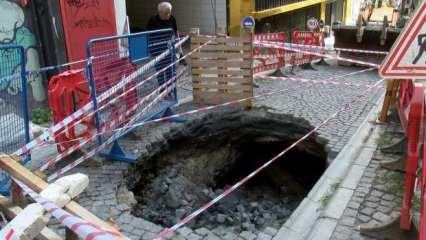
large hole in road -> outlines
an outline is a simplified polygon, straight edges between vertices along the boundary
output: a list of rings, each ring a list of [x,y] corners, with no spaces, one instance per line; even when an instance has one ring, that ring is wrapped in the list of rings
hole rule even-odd
[[[127,178],[129,187],[134,193],[138,202],[133,210],[133,214],[169,228],[180,219],[188,215],[261,166],[314,128],[305,120],[287,115],[273,114],[264,109],[254,109],[249,111],[229,111],[210,114],[201,119],[190,121],[165,136],[167,141],[152,145],[150,150],[151,156],[140,159],[139,163],[131,169]],[[237,190],[191,222],[190,227],[194,228],[205,227],[211,230],[220,226],[230,228],[237,232],[248,230],[254,232],[262,231],[266,226],[278,228],[282,225],[320,177],[327,166],[327,155],[325,148],[326,141],[313,134],[306,140],[278,159]]]

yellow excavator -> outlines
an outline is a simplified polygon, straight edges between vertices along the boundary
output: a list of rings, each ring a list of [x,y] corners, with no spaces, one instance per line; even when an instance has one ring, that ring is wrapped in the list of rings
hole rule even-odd
[[[417,4],[417,0],[364,0],[361,5],[358,17],[355,25],[345,25],[339,22],[334,23],[332,27],[334,32],[336,48],[349,48],[365,50],[382,51],[389,51],[406,23],[409,19],[414,11]],[[380,63],[383,59],[384,55],[372,54],[357,54],[340,52],[341,57],[348,57],[358,59],[366,60],[373,62]]]

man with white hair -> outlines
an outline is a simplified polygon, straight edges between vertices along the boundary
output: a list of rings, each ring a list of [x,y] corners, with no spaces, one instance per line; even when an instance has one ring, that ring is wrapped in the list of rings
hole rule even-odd
[[[176,20],[173,16],[172,13],[172,7],[171,3],[167,2],[161,2],[160,4],[159,2],[157,9],[158,13],[150,18],[146,27],[148,31],[163,29],[173,29],[174,33],[177,38],[179,37]],[[179,58],[183,56],[183,53],[181,48],[179,48],[178,51],[179,52],[178,57]],[[184,58],[179,63],[185,66],[187,65],[187,64]],[[157,70],[157,71],[161,69],[160,66]],[[159,81],[162,82],[164,81]]]
[[[158,4],[158,11],[157,15],[151,17],[148,22],[147,26],[147,30],[152,30],[165,29],[172,28],[177,38],[178,31],[177,30],[177,26],[176,19],[172,16],[171,11],[172,13],[172,5],[168,2],[162,2]]]

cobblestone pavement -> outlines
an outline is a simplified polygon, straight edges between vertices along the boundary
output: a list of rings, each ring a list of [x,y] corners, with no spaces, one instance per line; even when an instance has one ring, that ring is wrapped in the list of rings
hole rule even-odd
[[[254,107],[269,107],[271,112],[291,114],[307,119],[313,125],[317,125],[359,95],[364,93],[368,96],[355,104],[347,111],[339,115],[337,119],[319,131],[321,136],[329,140],[328,146],[329,152],[329,161],[331,161],[342,148],[353,134],[383,92],[383,86],[368,93],[363,87],[351,87],[340,85],[312,84],[283,81],[258,80],[257,82],[260,87],[255,89],[255,95],[266,91],[284,89],[288,88],[288,92],[266,98],[256,99],[254,103]],[[143,219],[132,216],[131,207],[135,202],[133,194],[127,190],[124,182],[123,175],[129,167],[127,163],[112,161],[92,161],[74,169],[72,172],[79,172],[88,174],[90,181],[88,189],[77,199],[82,205],[103,219],[113,219],[120,227],[125,234],[132,239],[153,239],[163,228]],[[149,155],[149,151],[157,142],[165,141],[163,135],[172,130],[181,126],[176,123],[162,123],[138,129],[134,135],[121,140],[127,150],[141,156]],[[203,239],[263,239],[267,240],[276,235],[277,229],[267,228],[257,236],[250,232],[245,231],[237,235],[219,228],[213,229],[191,229],[183,226],[172,239],[188,239],[192,240]],[[361,70],[362,68],[333,66],[315,66],[319,71],[305,70],[297,70],[295,77],[299,77],[317,80],[326,80],[335,76]],[[349,83],[373,84],[380,80],[376,71],[369,71],[361,74],[334,80]],[[189,80],[180,85],[179,94],[181,99],[192,95]],[[176,113],[195,108],[191,101],[176,108]],[[383,194],[377,199],[389,202],[388,195]],[[205,114],[198,114],[187,117],[190,119],[196,119],[201,117]],[[52,222],[63,234],[64,229],[56,223]],[[390,211],[396,210],[389,205]],[[364,187],[365,195],[369,192]],[[338,228],[335,232],[338,236]],[[216,112],[220,115],[220,110]],[[348,220],[342,219],[343,222]]]
[[[386,124],[384,132],[381,137],[377,140],[378,146],[355,191],[350,201],[341,218],[340,218],[331,238],[332,240],[351,239],[363,239],[367,240],[374,239],[418,239],[407,233],[403,234],[398,227],[399,222],[395,222],[391,227],[380,230],[379,228],[375,231],[365,231],[359,230],[377,226],[383,226],[388,225],[394,220],[398,218],[401,205],[403,189],[404,169],[403,161],[390,164],[385,164],[397,160],[402,160],[406,152],[404,142],[400,143],[404,138],[404,134],[397,119],[393,116],[390,123]]]

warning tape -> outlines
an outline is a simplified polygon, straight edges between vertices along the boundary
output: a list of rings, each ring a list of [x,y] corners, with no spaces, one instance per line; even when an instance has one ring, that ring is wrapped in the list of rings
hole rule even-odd
[[[232,101],[225,103],[201,108],[187,112],[177,114],[148,121],[136,124],[127,128],[131,128],[140,127],[151,123],[158,122],[167,121],[176,118],[186,116],[192,114],[206,111],[225,106],[230,105],[237,104],[242,102],[259,98],[279,93],[290,89],[285,89],[283,90],[272,91],[260,94],[250,97]],[[309,79],[310,83],[319,84],[325,84],[329,81],[354,75],[369,71],[375,70],[375,68],[368,68],[366,69],[360,70],[353,72],[331,77],[327,79],[321,80],[310,80]],[[119,128],[109,131],[103,131],[97,132],[95,136],[116,131],[127,130],[124,128]],[[59,142],[54,144],[58,144],[78,141],[86,139],[82,137],[66,141]],[[260,75],[256,78],[263,78],[265,77]],[[44,145],[53,145],[48,143],[47,143]],[[369,85],[362,85],[367,87],[371,85]]]
[[[87,160],[91,157],[97,154],[107,146],[112,143],[122,135],[123,130],[117,132],[107,140],[103,143],[97,147],[71,163],[63,168],[57,171],[48,177],[49,182],[59,177],[63,174],[69,171]],[[140,117],[144,113],[153,107],[154,104],[159,102],[163,98],[172,91],[176,84],[174,83],[170,86],[163,92],[159,95],[151,102],[140,112],[133,117],[122,129],[127,129],[131,127]]]
[[[43,133],[24,146],[13,153],[13,155],[22,155],[28,152],[34,148],[38,146],[43,144],[50,136],[54,136],[56,132],[60,132],[58,134],[79,123],[83,120],[82,116],[86,113],[92,115],[96,112],[103,108],[102,107],[97,109],[93,111],[93,102],[90,102],[81,108],[58,123],[48,129]],[[190,54],[188,54],[160,70],[149,77],[135,86],[128,89],[121,94],[117,97],[113,99],[104,106],[107,106],[118,99],[137,87],[149,80],[152,79],[169,68],[175,65],[187,57]],[[118,84],[104,93],[99,97],[99,102],[103,101],[116,92],[120,89],[118,86],[122,87],[130,81],[130,76],[122,80],[123,81]],[[165,53],[169,52],[169,49],[145,65],[138,69],[139,75],[143,71],[140,69],[144,69],[145,72],[149,67],[145,66],[153,66],[163,58],[167,56]],[[188,39],[186,38],[176,44],[176,46],[183,44],[182,43]],[[202,45],[193,50],[197,50],[206,45]],[[130,75],[134,78],[136,76]],[[191,55],[194,51],[191,51]],[[127,82],[124,85],[123,82]]]
[[[18,180],[14,179],[15,182],[21,187],[25,194],[27,194],[32,198],[39,204],[49,213],[53,216],[62,224],[72,231],[85,240],[117,240],[117,238],[122,239],[129,239],[117,231],[112,231],[104,229],[100,226],[82,219],[76,216],[71,214],[59,207],[53,202],[49,200],[42,197],[24,184]]]
[[[260,79],[277,80],[286,80],[294,82],[308,83],[319,84],[341,86],[341,85],[351,87],[362,87],[369,88],[374,86],[376,85],[364,84],[349,83],[333,81],[319,80],[313,80],[301,78],[285,77],[262,76],[257,76],[256,78]],[[378,87],[382,87],[380,86],[375,86]]]
[[[17,235],[16,237],[14,229],[9,229],[8,231],[4,233],[2,231],[0,234],[0,238],[6,240],[13,240],[17,239]]]
[[[132,108],[127,110],[124,114],[120,114],[119,117],[111,121],[106,125],[98,132],[102,133],[109,132],[113,132],[113,128],[118,124],[122,122],[126,118],[134,111],[140,106],[154,96],[161,93],[161,91],[169,85],[174,81],[175,81],[185,73],[185,71],[182,71],[174,77],[163,84],[158,88],[142,99],[137,102]],[[55,157],[44,162],[42,166],[37,170],[43,171],[53,166],[67,156],[71,154],[85,145],[89,142],[94,140],[98,136],[102,134],[97,133],[90,135],[92,136],[77,139],[73,139],[72,142],[83,140],[77,144],[67,149],[63,152],[59,154]],[[147,111],[143,111],[141,114],[145,113]],[[65,142],[71,142],[70,140]],[[59,144],[64,142],[60,142]]]
[[[286,54],[262,54],[258,55],[253,55],[253,59],[256,60],[267,60],[271,58],[284,58]]]
[[[258,46],[275,48],[282,49],[289,51],[297,52],[309,55],[313,55],[321,57],[334,59],[353,63],[378,68],[381,66],[379,65],[374,63],[363,61],[346,58],[341,57],[339,56],[335,56],[328,54],[322,54],[324,53],[306,51],[295,48],[285,46],[285,44],[270,43],[260,42],[256,41],[258,42],[254,42],[254,45]]]
[[[170,237],[173,233],[175,231],[205,211],[225,197],[237,189],[270,165],[281,157],[300,143],[305,140],[338,116],[341,113],[350,109],[352,104],[358,101],[362,98],[367,96],[367,92],[373,89],[383,81],[383,79],[376,83],[373,87],[368,89],[363,93],[344,105],[343,107],[329,117],[324,121],[301,138],[288,147],[270,160],[258,168],[253,172],[229,188],[212,200],[180,221],[175,225],[161,232],[154,240],[160,240],[164,238]]]
[[[376,54],[381,55],[386,55],[390,53],[385,51],[365,50],[360,49],[340,48],[328,48],[323,46],[313,45],[309,45],[290,43],[279,43],[277,44],[283,45],[287,47],[294,48],[298,48],[301,50],[310,50],[315,49],[331,51],[351,52],[358,53]],[[276,42],[270,41],[260,41],[258,40],[254,42],[257,43],[276,44]]]

